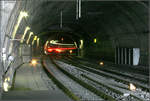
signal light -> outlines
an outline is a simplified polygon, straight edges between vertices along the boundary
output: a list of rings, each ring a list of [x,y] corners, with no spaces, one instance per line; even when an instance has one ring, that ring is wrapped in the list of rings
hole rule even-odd
[[[97,41],[96,37],[95,39],[94,37],[94,43],[98,42]]]
[[[104,62],[102,62],[98,63],[102,66],[104,65]]]

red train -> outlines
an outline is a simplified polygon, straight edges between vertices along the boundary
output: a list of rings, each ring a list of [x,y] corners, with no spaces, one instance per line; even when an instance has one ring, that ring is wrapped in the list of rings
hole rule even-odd
[[[44,52],[46,55],[50,54],[54,54],[59,55],[57,54],[62,55],[70,55],[68,54],[72,55],[75,55],[77,50],[77,47],[73,44],[64,44],[60,43],[54,44],[50,43],[46,43],[44,47]]]

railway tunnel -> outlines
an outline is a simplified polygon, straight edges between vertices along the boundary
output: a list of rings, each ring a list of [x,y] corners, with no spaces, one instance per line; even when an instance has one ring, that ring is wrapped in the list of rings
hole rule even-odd
[[[0,1],[1,12],[0,41],[0,51],[1,55],[0,59],[0,81],[1,99],[8,99],[6,100],[15,99],[48,99],[52,100],[61,98],[65,101],[76,100],[87,100],[110,101],[146,101],[150,100],[149,95],[149,0],[141,1],[143,0],[127,1],[105,1],[73,0],[69,1],[63,0],[42,0],[38,1],[34,0],[5,1]],[[76,48],[73,55],[61,55],[61,52],[55,56],[51,54],[45,54],[44,46],[46,42],[52,42],[52,40],[56,42],[57,41],[62,44],[74,44]],[[31,62],[36,62],[35,67]],[[130,86],[133,86],[134,90],[130,89]],[[54,92],[52,94],[48,92]]]

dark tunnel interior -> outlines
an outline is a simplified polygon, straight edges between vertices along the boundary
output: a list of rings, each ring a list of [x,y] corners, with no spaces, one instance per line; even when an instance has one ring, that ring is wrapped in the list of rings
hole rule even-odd
[[[41,38],[42,43],[47,42],[47,38],[54,37],[59,39],[63,35],[65,40],[70,39],[70,38],[80,44],[80,40],[84,40],[83,54],[82,52],[83,57],[106,60],[107,61],[115,62],[115,51],[116,47],[131,48],[140,48],[140,65],[148,65],[148,8],[148,2],[139,2],[131,1],[133,2],[123,1],[109,1],[111,2],[104,1],[98,2],[100,1],[82,1],[82,7],[81,18],[76,18],[76,1],[70,1],[67,2],[63,1],[40,1],[36,2],[31,0],[25,2],[21,4],[24,6],[21,6],[24,11],[28,11],[29,17],[23,20],[23,22],[17,33],[23,33],[25,26],[30,26],[32,30],[35,34]],[[97,41],[95,44],[93,41],[95,38]]]
[[[94,97],[101,96],[102,101],[123,101],[121,100],[117,100],[117,97],[106,92],[103,94],[100,89],[98,92],[96,88],[93,87],[91,82],[94,82],[96,87],[100,85],[105,88],[110,89],[120,94],[120,93],[125,97],[132,95],[125,101],[147,101],[149,93],[148,89],[149,81],[149,22],[149,0],[135,0],[131,1],[125,0],[108,1],[100,0],[59,0],[16,0],[12,1],[6,0],[0,2],[1,12],[1,21],[0,52],[2,55],[0,61],[0,94],[8,99],[12,93],[7,93],[1,89],[1,88],[5,89],[6,86],[12,85],[10,91],[17,90],[24,90],[22,91],[39,89],[35,87],[38,85],[46,85],[47,84],[42,82],[48,82],[48,78],[49,78],[64,92],[69,95],[69,97],[75,101],[81,101],[81,98],[73,94],[71,89],[70,93],[67,87],[68,77],[79,84],[83,86],[85,85],[84,89],[88,89]],[[131,92],[127,91],[131,80],[142,92],[144,97],[137,95],[137,92]],[[99,75],[115,79],[105,82],[106,78],[105,78],[104,82],[96,83],[104,79],[92,78],[91,73],[96,73],[93,75]],[[21,85],[23,82],[29,86],[31,81],[26,79],[23,80],[23,76],[28,78],[33,77],[33,81],[38,83],[29,88],[24,88]],[[38,62],[37,67],[33,65],[33,68],[25,68],[31,66],[33,62]],[[73,71],[75,67],[74,66],[80,65],[84,67]],[[78,78],[75,73],[80,70],[82,72]],[[85,93],[84,95],[80,89],[79,93],[84,99]],[[45,96],[49,93],[46,92],[42,93],[40,91],[39,95],[42,94]],[[59,53],[63,52],[68,55],[63,56]],[[76,83],[72,83],[72,87],[76,87]],[[130,78],[131,76],[135,79],[136,83]],[[88,84],[84,78],[89,79]],[[56,67],[60,72],[55,72]],[[119,82],[111,85],[111,82]],[[120,82],[124,82],[121,86],[119,86]],[[120,89],[124,89],[120,92],[115,90],[120,90]],[[88,66],[94,67],[91,70]],[[68,73],[72,70],[73,74]],[[71,65],[73,69],[69,70]],[[44,86],[40,88],[45,90]],[[41,78],[36,80],[34,81],[35,78]],[[60,49],[59,45],[63,45]],[[58,54],[54,56],[50,54]],[[63,73],[68,76],[61,75]],[[61,67],[65,66],[67,66],[62,69]],[[23,88],[14,88],[16,87],[21,87]],[[117,89],[114,87],[121,87]],[[139,79],[142,81],[139,83]]]

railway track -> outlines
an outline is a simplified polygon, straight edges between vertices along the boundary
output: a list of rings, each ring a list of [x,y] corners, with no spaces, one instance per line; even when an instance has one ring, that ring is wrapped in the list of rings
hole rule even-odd
[[[103,99],[87,89],[82,86],[73,80],[69,77],[64,74],[63,72],[58,69],[58,67],[56,67],[54,63],[50,62],[50,59],[48,62],[47,60],[44,64],[43,62],[45,70],[46,70],[49,76],[50,73],[51,78],[56,84],[60,89],[61,89],[69,96],[74,100],[77,101],[83,101],[81,100],[85,101],[90,100],[103,101]]]
[[[137,84],[135,85],[145,91],[149,91],[149,88],[148,83],[145,83],[140,80],[142,79],[137,80],[137,78],[135,81],[135,78],[131,76],[130,77],[126,77],[126,75],[122,76],[124,75],[120,73],[118,73],[118,75],[115,74],[111,72],[112,73],[104,71],[100,69],[88,66],[81,64],[79,64],[79,62],[66,58],[65,60],[68,60],[63,62],[65,62],[70,63],[80,68],[83,68],[87,70],[88,71],[94,72],[95,73],[99,75],[102,75],[107,77],[112,78],[119,82],[121,82],[125,84],[129,84],[130,83]]]
[[[150,99],[147,97],[149,93],[145,92],[144,93],[144,98],[142,94],[140,95],[141,92],[137,94],[136,95],[135,92],[130,91],[127,84],[123,82],[123,83],[119,81],[119,84],[117,80],[116,80],[104,75],[98,75],[97,73],[93,73],[93,71],[90,71],[84,68],[83,68],[76,66],[69,65],[70,63],[69,64],[62,62],[58,60],[53,59],[46,62],[44,66],[48,69],[45,70],[50,72],[47,73],[49,73],[57,80],[57,84],[59,81],[59,85],[63,86],[63,91],[73,99],[73,100],[78,101],[86,101],[90,100],[90,101],[94,100],[99,101],[138,101],[147,101]],[[113,84],[110,84],[110,82],[113,82]],[[136,90],[136,93],[137,93],[138,90]],[[110,81],[108,82],[105,81]],[[67,92],[64,91],[69,91]],[[49,62],[50,61],[52,62]],[[52,66],[49,66],[50,65]],[[85,92],[82,92],[83,91]]]
[[[129,79],[139,82],[144,84],[148,84],[149,82],[149,76],[144,75],[140,74],[132,73],[132,74],[128,72],[126,73],[120,70],[116,70],[112,69],[115,67],[108,65],[107,64],[107,68],[104,64],[104,66],[99,66],[98,64],[94,64],[87,62],[89,61],[81,60],[81,58],[79,62],[78,58],[79,59],[78,57],[77,59],[73,57],[65,57],[65,58],[75,62],[77,62],[83,65],[85,65],[96,69],[101,70],[105,72],[106,72],[116,75]],[[109,70],[108,68],[109,66]]]
[[[99,65],[98,61],[90,61],[89,59],[81,58],[74,56],[70,56],[66,57],[69,58],[73,60],[75,60],[81,63],[86,65],[93,66],[93,64],[96,68],[100,66]],[[126,70],[125,68],[125,71],[129,73],[130,75],[130,73],[134,72],[134,73],[135,74],[133,75],[143,76],[147,79],[149,79],[149,71],[148,73],[149,70],[144,69],[140,69],[144,67],[140,67],[136,68],[135,66],[136,70],[136,71],[135,73],[134,70],[135,72],[135,69],[134,68],[130,68],[130,70]],[[104,68],[106,64],[108,64],[106,65],[110,68],[108,69],[118,69],[115,67],[119,67],[117,66],[121,67],[120,66],[124,68],[125,66],[124,64],[124,66],[122,65],[118,65],[105,61],[103,62],[107,63],[104,65]],[[125,65],[127,66],[128,68],[128,65]]]
[[[128,90],[128,86],[123,84],[119,84],[121,87],[122,86],[123,89],[119,88],[116,87],[108,84],[110,82],[106,82],[106,79],[110,80],[108,78],[104,78],[95,74],[92,73],[85,70],[78,69],[77,67],[66,64],[61,62],[55,62],[60,65],[61,65],[62,68],[63,66],[64,70],[65,70],[80,79],[80,80],[85,82],[89,84],[99,90],[106,94],[107,94],[112,97],[117,101],[123,101],[121,100],[130,101],[145,101],[145,99],[142,99],[144,98],[138,96],[138,95],[133,93],[133,92]],[[111,82],[114,82],[114,86],[115,84],[118,85],[118,84],[117,82],[113,81]],[[129,96],[125,96],[125,94],[129,94]],[[64,67],[63,65],[64,64]]]
[[[79,66],[75,65],[77,67],[81,69],[85,68],[83,69],[90,72],[94,72],[92,73],[99,75],[100,76],[106,77],[108,78],[105,78],[109,80],[110,78],[115,80],[113,81],[117,81],[117,83],[121,84],[126,85],[126,87],[123,87],[115,85],[117,87],[119,87],[119,89],[121,88],[126,90],[129,91],[128,85],[130,84],[128,83],[132,83],[130,81],[126,79],[122,79],[112,75],[107,74],[109,73],[104,74],[106,73],[102,74],[101,73],[96,71],[96,74],[95,72],[95,71],[91,70],[93,69],[87,69],[87,66],[86,68],[84,67]],[[132,95],[142,101],[149,101],[150,98],[149,97],[150,94],[149,93],[148,87],[146,88],[145,86],[141,85],[141,84],[137,86],[137,83],[136,85],[137,87],[136,92],[132,92]],[[97,79],[97,80],[101,80],[99,79],[101,78]],[[70,65],[70,62],[66,62],[69,63]],[[118,88],[114,88],[117,89],[118,89]],[[102,80],[101,82],[103,82]]]

